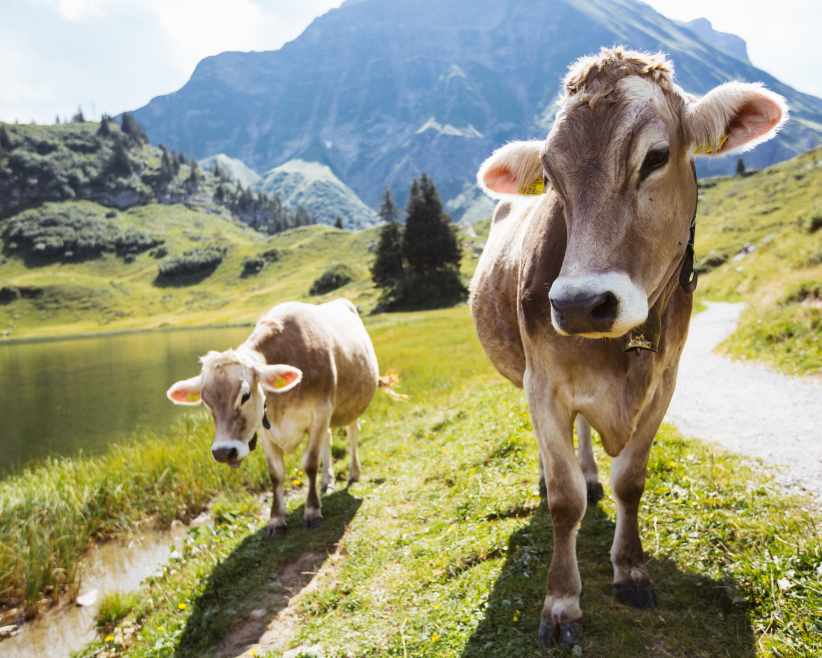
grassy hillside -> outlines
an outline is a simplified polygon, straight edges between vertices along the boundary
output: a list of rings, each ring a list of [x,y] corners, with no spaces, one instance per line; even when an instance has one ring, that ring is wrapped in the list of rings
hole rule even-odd
[[[162,240],[167,255],[158,259],[149,251],[134,256],[132,263],[113,252],[92,260],[28,265],[24,258],[8,254],[0,259],[0,288],[21,291],[4,297],[0,290],[0,334],[6,339],[29,338],[132,329],[251,323],[268,307],[282,301],[296,299],[322,300],[343,294],[367,312],[375,305],[378,295],[370,280],[369,269],[377,236],[376,229],[354,232],[318,225],[298,228],[268,237],[230,219],[176,205],[151,204],[122,211],[107,219],[110,209],[91,202],[50,203],[25,213],[46,217],[58,212],[72,211],[110,224],[122,231],[134,230]],[[162,262],[190,251],[215,245],[228,249],[223,260],[213,273],[194,285],[158,285],[157,275]],[[336,263],[347,265],[353,271],[353,281],[339,290],[313,298],[308,295],[312,284],[329,266]],[[463,275],[469,277],[484,237],[482,225],[464,236]],[[268,263],[257,275],[243,276],[244,261],[276,249],[278,260]]]
[[[711,179],[702,182],[696,248],[698,264],[710,272],[700,280],[699,294],[702,299],[721,299],[748,303],[739,328],[724,344],[724,349],[732,356],[764,360],[790,373],[822,373],[822,208],[822,152],[820,148],[746,177]]]
[[[381,316],[368,320],[383,370],[398,370],[406,403],[378,395],[364,418],[362,436],[363,482],[325,497],[322,527],[311,532],[301,525],[304,480],[295,457],[289,460],[289,532],[282,541],[265,540],[259,501],[242,490],[265,488],[265,467],[259,450],[236,472],[211,462],[207,449],[211,422],[203,417],[167,436],[138,438],[136,443],[97,458],[59,460],[0,483],[1,574],[29,572],[63,579],[90,527],[102,533],[122,531],[154,513],[164,522],[196,513],[218,491],[222,492],[211,506],[211,523],[190,531],[182,552],[121,611],[85,655],[206,657],[233,647],[235,654],[280,656],[283,649],[321,644],[327,656],[524,657],[545,655],[535,642],[551,539],[550,523],[537,494],[536,449],[522,394],[493,373],[479,346],[465,307],[442,311]],[[822,541],[813,517],[733,457],[684,438],[666,427],[653,450],[640,521],[661,606],[653,611],[638,611],[617,604],[610,595],[608,549],[614,527],[614,504],[610,497],[588,511],[580,532],[579,549],[586,615],[584,655],[647,657],[813,656],[821,649],[812,611],[821,605],[816,569],[822,557]],[[338,488],[348,473],[340,438],[335,448]],[[271,621],[278,649],[255,644]],[[606,484],[608,462],[598,453]]]

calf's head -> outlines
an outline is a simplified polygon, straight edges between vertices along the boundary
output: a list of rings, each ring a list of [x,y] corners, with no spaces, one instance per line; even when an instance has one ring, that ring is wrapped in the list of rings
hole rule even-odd
[[[215,437],[210,449],[215,460],[236,467],[256,445],[257,432],[264,413],[266,393],[282,394],[299,385],[303,373],[297,368],[287,365],[268,365],[249,354],[233,350],[222,352],[210,352],[201,359],[201,373],[189,379],[178,381],[169,388],[166,395],[176,405],[205,405],[211,413],[215,423]]]
[[[545,140],[510,143],[497,150],[479,169],[478,184],[492,197],[509,199],[546,191],[562,205],[567,238],[563,264],[546,297],[555,331],[591,338],[617,337],[644,323],[651,307],[682,263],[696,202],[696,182],[692,167],[692,153],[716,157],[750,148],[772,137],[788,117],[784,99],[756,84],[732,82],[718,86],[701,98],[691,97],[674,84],[672,66],[664,57],[612,48],[573,63],[564,82],[564,95],[554,123]]]

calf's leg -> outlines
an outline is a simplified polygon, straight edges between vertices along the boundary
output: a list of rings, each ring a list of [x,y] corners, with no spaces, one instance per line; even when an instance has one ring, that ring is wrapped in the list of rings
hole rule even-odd
[[[571,416],[557,404],[549,385],[546,381],[537,380],[526,373],[526,388],[530,410],[545,472],[548,506],[552,517],[554,545],[548,575],[548,592],[545,599],[539,633],[541,641],[547,646],[557,643],[563,646],[571,646],[581,641],[581,624],[582,612],[580,606],[581,582],[576,555],[576,540],[578,527],[586,508],[586,491],[585,480],[574,452]]]
[[[324,494],[328,491],[333,488],[334,481],[333,464],[331,449],[331,445],[333,437],[333,433],[329,430],[326,434],[322,442],[321,451],[321,464],[322,468],[321,489],[321,493]]]
[[[273,496],[269,521],[267,527],[266,533],[270,538],[286,531],[286,510],[283,485],[285,473],[283,452],[268,436],[264,436],[262,443],[268,468],[272,483]]]
[[[591,429],[590,425],[582,415],[578,414],[576,418],[575,425],[578,438],[577,456],[586,482],[587,503],[591,506],[595,505],[604,495],[603,488],[599,480],[597,465],[594,457],[591,438]]]
[[[349,484],[359,481],[360,477],[360,464],[357,451],[358,445],[359,425],[359,421],[357,419],[347,427],[347,434],[349,442],[350,461]]]
[[[617,508],[617,522],[611,552],[611,557],[614,573],[614,593],[619,601],[638,608],[650,608],[656,606],[656,598],[647,569],[646,562],[639,534],[638,519],[639,504],[644,490],[647,460],[652,440],[640,441],[635,437],[613,461],[611,481]]]

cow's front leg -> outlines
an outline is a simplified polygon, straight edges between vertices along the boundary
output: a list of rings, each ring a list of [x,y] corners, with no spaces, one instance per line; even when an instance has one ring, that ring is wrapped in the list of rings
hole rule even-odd
[[[603,487],[599,480],[598,470],[593,451],[590,424],[581,414],[577,414],[575,424],[578,440],[577,456],[585,479],[587,500],[588,505],[592,506],[601,500],[604,494]]]
[[[581,582],[576,555],[576,540],[578,527],[586,508],[586,491],[585,480],[574,452],[571,415],[557,404],[554,393],[546,382],[527,378],[526,385],[530,411],[539,444],[547,491],[547,500],[553,523],[553,552],[548,574],[548,592],[545,599],[539,633],[541,641],[547,646],[557,643],[563,646],[571,646],[581,641],[581,624],[582,612],[580,606]]]
[[[273,495],[270,516],[266,531],[267,536],[272,537],[284,533],[287,525],[286,518],[286,509],[283,485],[285,473],[284,462],[284,454],[281,448],[274,443],[268,436],[264,436],[262,442],[268,468],[272,483]]]
[[[656,607],[656,598],[648,572],[645,558],[639,534],[638,519],[639,504],[644,490],[647,460],[652,440],[640,441],[635,437],[613,461],[611,481],[617,508],[617,523],[611,553],[611,559],[614,571],[614,593],[620,602],[639,608]]]
[[[320,498],[317,487],[317,475],[319,463],[319,456],[324,442],[329,440],[327,436],[329,429],[327,420],[323,420],[310,429],[309,440],[303,459],[303,467],[308,483],[308,489],[304,511],[304,520],[306,527],[311,528],[318,526],[322,518]]]

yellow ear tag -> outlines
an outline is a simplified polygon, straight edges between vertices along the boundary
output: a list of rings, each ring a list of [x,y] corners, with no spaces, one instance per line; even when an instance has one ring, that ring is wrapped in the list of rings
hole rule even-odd
[[[285,387],[293,381],[296,375],[290,372],[282,375],[279,375],[274,379],[273,386],[276,389],[280,389]]]
[[[540,178],[527,185],[523,186],[520,190],[520,194],[527,195],[540,195],[545,193],[545,186],[544,179]]]
[[[200,400],[200,396],[199,392],[195,391],[189,391],[187,394],[186,398],[188,402],[196,402]]]
[[[709,155],[720,152],[723,148],[728,140],[728,135],[723,135],[720,139],[719,143],[716,147],[709,145],[704,145],[696,148],[694,151],[695,154],[702,154]]]

